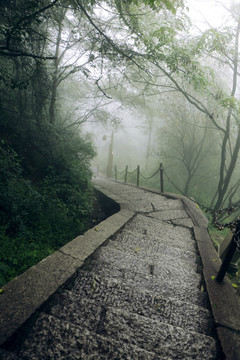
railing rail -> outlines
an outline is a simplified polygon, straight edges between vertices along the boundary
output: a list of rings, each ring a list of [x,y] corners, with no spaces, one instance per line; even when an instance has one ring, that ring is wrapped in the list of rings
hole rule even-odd
[[[134,175],[132,174],[136,173],[136,185],[139,186],[140,184],[140,179],[149,180],[151,179],[159,173],[159,181],[160,179],[159,186],[162,193],[164,191],[163,176],[163,166],[161,162],[160,165],[156,171],[150,176],[145,176],[141,170],[139,164],[134,170],[130,171],[127,164],[125,168],[126,169],[120,170],[122,171],[118,170],[117,166],[115,165],[113,170],[112,171],[112,175],[114,172],[114,178],[117,182],[118,178],[118,175],[123,175],[124,173],[124,180],[123,178],[124,183],[127,183],[128,175]]]

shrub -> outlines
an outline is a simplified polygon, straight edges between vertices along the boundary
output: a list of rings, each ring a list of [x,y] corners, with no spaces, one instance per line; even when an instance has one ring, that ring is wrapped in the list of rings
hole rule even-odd
[[[5,144],[0,145],[0,166],[1,170],[0,179],[0,287],[29,268],[76,236],[84,232],[88,224],[88,219],[92,211],[92,204],[94,197],[92,188],[89,181],[91,174],[87,161],[81,161],[78,157],[70,156],[61,163],[61,172],[59,169],[60,165],[55,166],[53,161],[46,170],[46,175],[38,181],[27,179],[20,158],[13,149]]]

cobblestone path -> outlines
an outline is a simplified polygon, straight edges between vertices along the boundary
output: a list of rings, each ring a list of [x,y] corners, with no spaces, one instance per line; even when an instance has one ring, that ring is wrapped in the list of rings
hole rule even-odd
[[[137,360],[170,360],[174,359],[191,360],[212,360],[218,358],[212,316],[208,307],[208,300],[202,279],[201,266],[192,229],[193,224],[180,200],[175,200],[137,188],[104,180],[96,180],[96,184],[105,188],[122,199],[122,207],[133,212],[132,219],[91,256],[68,283],[57,291],[38,315],[26,338],[12,359],[39,360],[56,359],[73,360],[77,359],[90,360],[120,359]]]

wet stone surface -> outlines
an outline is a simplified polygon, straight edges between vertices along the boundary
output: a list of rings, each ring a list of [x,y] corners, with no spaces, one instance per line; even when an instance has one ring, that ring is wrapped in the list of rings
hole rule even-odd
[[[208,308],[208,297],[202,285],[202,276],[197,263],[198,256],[192,228],[192,221],[188,216],[181,201],[169,199],[163,196],[132,187],[106,181],[99,181],[98,185],[113,193],[121,199],[123,208],[135,212],[135,216],[116,234],[110,237],[106,243],[91,255],[70,281],[55,293],[40,312],[34,325],[29,330],[29,334],[15,351],[17,357],[24,360],[77,359],[89,360],[100,359],[116,359],[172,360],[176,359],[191,360],[217,360],[217,353],[212,316]]]
[[[155,240],[155,242],[164,244],[183,249],[194,252],[196,255],[196,244],[194,239],[192,233],[191,229],[173,225],[168,222],[160,221],[154,218],[140,214],[138,214],[134,219],[125,226],[124,230],[129,230],[136,234],[146,235],[146,239],[150,238]]]
[[[144,258],[148,256],[154,256],[165,255],[169,257],[174,261],[177,259],[181,259],[191,263],[193,267],[196,265],[196,254],[190,251],[172,246],[168,243],[161,242],[156,240],[156,238],[145,235],[140,234],[136,234],[131,231],[126,230],[117,235],[117,236],[114,240],[110,240],[108,244],[108,248],[113,247],[120,250],[128,251],[133,252],[139,256]]]
[[[181,219],[174,219],[170,220],[170,224],[171,223],[175,226],[180,226],[184,227],[191,228],[194,226],[193,221],[189,218],[185,218]]]
[[[181,279],[181,283],[187,283],[190,285],[200,285],[201,275],[197,273],[197,265],[181,259],[177,258],[172,262],[172,258],[165,253],[162,257],[160,253],[153,253],[152,255],[140,256],[141,248],[136,248],[132,251],[123,251],[110,247],[103,247],[97,252],[96,268],[100,269],[104,267],[113,268],[117,270],[125,269],[126,271],[135,273],[136,274],[151,275],[159,280],[168,280],[174,282],[179,282],[179,276]]]
[[[200,291],[200,284],[191,285],[187,284],[180,280],[174,279],[174,281],[168,278],[164,277],[160,278],[155,275],[151,275],[151,268],[149,263],[149,273],[145,273],[141,272],[137,273],[131,270],[123,268],[119,268],[111,267],[109,263],[99,262],[100,263],[94,262],[95,263],[90,263],[91,269],[96,275],[114,279],[118,281],[122,284],[126,284],[128,286],[134,287],[142,291],[146,290],[161,294],[165,297],[175,297],[180,300],[190,302],[197,305],[207,307],[208,305],[207,294]]]
[[[123,343],[113,339],[108,339],[96,333],[92,334],[86,329],[83,329],[45,314],[41,314],[40,318],[37,321],[36,325],[28,339],[25,342],[20,352],[20,356],[25,359],[38,360],[48,360],[52,359],[65,360],[102,360],[109,359],[138,360],[152,360],[156,359],[154,352],[149,352],[141,348],[139,348],[131,344]],[[36,336],[38,337],[38,341],[36,341]],[[168,359],[166,357],[162,359]]]
[[[73,287],[70,287],[73,291],[66,291],[61,294],[56,294],[52,301],[49,309],[49,313],[62,319],[78,324],[79,322],[87,324],[90,318],[88,313],[84,315],[88,318],[83,317],[83,313],[82,309],[87,306],[88,310],[94,302],[100,309],[102,305],[126,309],[130,312],[132,312],[173,325],[202,333],[206,333],[211,334],[212,330],[210,312],[205,308],[173,298],[166,298],[148,291],[144,291],[124,285],[115,280],[111,280],[87,271],[80,271],[75,282]],[[97,310],[91,312],[91,314],[96,314]],[[87,301],[89,301],[89,308]]]

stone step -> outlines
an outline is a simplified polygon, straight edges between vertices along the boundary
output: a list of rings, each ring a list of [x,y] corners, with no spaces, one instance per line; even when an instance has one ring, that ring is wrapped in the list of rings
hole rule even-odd
[[[83,323],[94,322],[91,315],[96,318],[96,314],[100,313],[102,306],[109,306],[124,309],[130,312],[139,314],[140,315],[189,330],[210,335],[213,333],[213,322],[211,314],[207,309],[172,298],[165,299],[162,296],[145,291],[140,291],[135,288],[121,284],[116,280],[112,280],[106,279],[85,271],[80,271],[73,284],[69,285],[70,290],[66,290],[62,293],[55,294],[48,306],[47,311],[54,316],[60,316],[61,319],[78,325]],[[84,312],[87,307],[89,313],[92,307],[91,313],[85,319]]]
[[[146,254],[148,256],[153,254],[165,256],[172,259],[179,258],[190,263],[194,264],[198,261],[195,252],[189,251],[185,249],[177,248],[170,244],[159,241],[156,237],[139,234],[131,231],[124,230],[117,234],[116,237],[108,242],[108,245],[124,251],[129,250],[139,254],[139,256]]]
[[[148,262],[163,263],[171,263],[171,267],[178,267],[182,266],[190,273],[197,273],[199,270],[199,266],[196,261],[197,261],[196,255],[194,253],[172,247],[165,244],[159,244],[156,242],[152,245],[149,238],[148,241],[143,241],[146,239],[139,240],[138,236],[131,234],[127,234],[125,233],[121,235],[128,238],[127,242],[121,242],[118,237],[116,240],[109,240],[107,244],[101,248],[103,253],[112,252],[117,255],[117,252],[119,252],[124,256],[123,254],[128,257],[134,257],[137,259]],[[107,251],[105,250],[107,247]],[[192,254],[189,256],[187,255]]]
[[[128,312],[121,309],[109,308],[105,308],[102,313],[101,326],[99,330],[105,337],[118,338],[119,341],[133,344],[148,351],[152,351],[159,356],[167,356],[171,359],[179,358],[190,359],[214,359],[216,352],[216,344],[213,338],[200,334],[162,323],[156,320],[153,320],[137,314]]]
[[[101,332],[106,337],[117,338],[123,342],[129,342],[148,351],[153,351],[159,356],[167,356],[171,358],[197,359],[211,359],[215,358],[216,348],[216,344],[213,338],[200,334],[169,325],[120,309],[111,308],[110,310],[106,309],[105,308],[101,326]]]
[[[145,272],[136,272],[134,268],[128,269],[116,262],[115,266],[109,266],[109,262],[96,261],[93,257],[86,262],[83,269],[89,270],[100,277],[103,277],[111,279],[116,279],[119,283],[134,287],[140,291],[146,290],[156,294],[158,294],[166,298],[173,297],[183,301],[185,301],[204,307],[208,307],[208,298],[206,292],[202,292],[200,288],[199,278],[198,282],[190,285],[180,278],[174,279],[164,274],[152,275],[152,266],[149,265],[149,270]]]
[[[148,200],[151,204],[154,211],[169,211],[170,207],[173,211],[178,210],[184,210],[184,207],[181,200],[177,199],[169,199],[166,197],[162,195],[154,193],[149,193],[151,192],[147,191],[147,198]]]
[[[121,270],[132,271],[139,274],[139,276],[151,275],[154,278],[165,281],[186,283],[195,287],[200,287],[201,275],[197,271],[197,264],[193,264],[178,258],[171,261],[170,259],[164,256],[154,254],[148,257],[139,254],[140,250],[138,248],[131,251],[125,251],[113,247],[103,246],[97,250],[90,260],[94,269],[99,269],[109,267],[109,269],[114,271]]]
[[[36,323],[29,337],[24,343],[19,355],[25,359],[33,360],[38,359],[65,359],[88,359],[105,359],[139,359],[142,350],[146,359],[166,359],[203,360],[215,360],[216,346],[214,339],[210,337],[190,331],[186,331],[181,328],[175,327],[135,314],[119,309],[108,307],[102,307],[102,308],[95,331],[90,331],[86,328],[81,326],[77,326],[47,314],[42,313]]]
[[[196,253],[196,242],[193,236],[191,229],[185,227],[177,226],[173,225],[167,221],[163,221],[155,219],[151,217],[139,214],[129,222],[125,225],[124,230],[129,230],[136,234],[146,235],[146,240],[150,235],[152,239],[156,239],[156,242],[161,243],[172,246],[176,248],[184,249]]]
[[[102,246],[95,254],[94,259],[95,257],[96,266],[101,268],[102,263],[110,268],[119,269],[124,269],[128,271],[133,271],[141,276],[142,275],[149,274],[156,277],[156,278],[176,282],[182,282],[186,283],[190,286],[199,286],[201,281],[201,275],[197,273],[197,264],[192,264],[186,261],[184,261],[178,258],[174,259],[168,258],[164,256],[154,254],[148,257],[139,256],[139,251],[126,251],[106,246]]]
[[[125,360],[156,360],[156,356],[154,352],[148,351],[126,342],[120,342],[113,339],[108,339],[96,333],[91,333],[86,329],[80,328],[67,322],[62,321],[55,317],[42,313],[36,323],[29,336],[23,344],[19,354],[24,360],[108,360],[114,360],[118,359]],[[162,360],[170,360],[170,357],[161,357]]]
[[[126,200],[126,203],[124,203],[124,207],[134,211],[142,211],[149,212],[155,210],[170,210],[168,209],[180,210],[184,209],[184,207],[181,200],[177,199],[170,199],[162,195],[143,190],[135,187],[129,186],[124,185],[124,186],[114,183],[108,183],[106,187],[103,181],[100,186],[106,189],[106,190],[111,192],[120,196],[121,200]],[[131,201],[128,200],[131,199]]]

